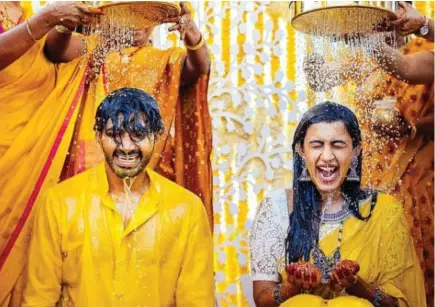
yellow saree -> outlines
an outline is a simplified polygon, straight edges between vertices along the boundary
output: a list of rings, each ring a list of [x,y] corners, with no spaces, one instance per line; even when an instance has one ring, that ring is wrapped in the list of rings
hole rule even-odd
[[[433,248],[434,226],[434,192],[433,188],[434,178],[434,143],[430,136],[426,136],[417,132],[415,136],[411,135],[400,138],[376,137],[370,127],[364,126],[363,131],[365,144],[364,148],[363,183],[396,196],[404,205],[405,213],[421,266],[424,271],[428,306],[434,306],[434,252]],[[411,85],[401,81],[389,75],[384,75],[384,80],[374,87],[374,91],[369,96],[369,100],[378,100],[388,96],[394,96],[397,101],[395,106],[411,126],[415,127],[417,120],[434,113],[434,89],[433,84],[427,85]],[[434,49],[434,43],[424,39],[419,38],[412,41],[401,50],[405,54]]]
[[[360,266],[359,277],[365,281],[378,287],[384,292],[398,299],[400,307],[422,307],[426,306],[423,275],[409,233],[402,205],[392,197],[386,194],[380,194],[372,216],[367,223],[352,216],[347,219],[344,223],[341,251],[341,259],[355,260]],[[334,293],[325,286],[320,288],[312,295],[298,295],[285,302],[282,307],[319,307],[323,306],[336,307],[355,307],[359,306],[364,307],[373,306],[368,301],[350,296],[334,299]],[[338,231],[337,228],[320,241],[320,247],[328,257],[333,253],[338,241]],[[367,216],[370,209],[370,201],[361,206],[362,215]]]
[[[0,134],[0,278],[0,306],[19,306],[24,285],[23,270],[27,262],[26,258],[32,222],[32,208],[41,190],[57,183],[67,152],[73,129],[73,125],[77,112],[74,101],[78,91],[83,85],[85,68],[78,60],[68,65],[61,65],[57,68],[45,59],[43,52],[44,40],[43,38],[15,62],[0,72],[0,120],[2,127]]]
[[[96,142],[93,127],[96,110],[98,106],[108,93],[123,87],[132,87],[141,89],[153,96],[158,101],[165,127],[165,131],[156,144],[154,155],[150,162],[149,167],[193,192],[201,198],[205,206],[210,224],[212,226],[212,188],[210,156],[211,152],[211,124],[207,103],[207,90],[208,80],[207,76],[202,77],[194,86],[180,87],[180,79],[186,52],[179,48],[171,48],[167,50],[162,50],[148,46],[139,48],[132,48],[122,51],[128,55],[128,64],[124,64],[121,53],[111,53],[107,55],[103,71],[98,80],[90,85],[80,114],[81,118],[77,123],[71,153],[62,177],[67,178],[95,165],[103,160],[103,155]]]

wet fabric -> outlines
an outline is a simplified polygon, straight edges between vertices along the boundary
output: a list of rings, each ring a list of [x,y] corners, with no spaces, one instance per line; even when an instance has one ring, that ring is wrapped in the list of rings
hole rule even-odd
[[[371,217],[367,223],[351,216],[344,221],[343,230],[343,238],[341,248],[341,259],[354,260],[360,265],[358,276],[368,283],[376,285],[384,292],[398,299],[400,307],[426,307],[423,276],[407,225],[402,205],[394,198],[386,194],[379,193],[375,208]],[[253,226],[250,243],[251,249],[251,267],[255,268],[254,280],[277,281],[285,277],[284,262],[285,257],[284,242],[286,238],[289,224],[289,215],[285,191],[278,194],[273,193],[260,204]],[[331,256],[337,247],[339,228],[335,227],[329,231],[319,242],[319,246],[324,252],[326,256]],[[320,286],[313,294],[324,299],[332,299],[337,296],[327,286]],[[360,204],[360,211],[362,216],[368,216],[371,202],[367,200]],[[306,307],[313,300],[308,300],[306,305],[300,305]],[[355,307],[360,299],[355,297]],[[288,305],[293,307],[298,305]]]
[[[29,255],[29,279],[24,299],[24,306],[55,306],[60,299],[60,306],[153,306],[214,306],[213,251],[213,244],[205,210],[199,198],[190,192],[152,171],[147,169],[150,180],[150,187],[143,195],[128,225],[124,228],[121,214],[117,210],[109,192],[104,163],[51,188],[38,205]]]
[[[66,101],[73,101],[85,71],[78,60],[68,66],[62,65],[57,67],[45,58],[43,51],[45,37],[36,43],[20,58],[0,72],[0,120],[2,127],[0,134],[0,259],[2,265],[0,272],[0,306],[19,306],[25,281],[23,277],[30,233],[30,229],[28,221],[32,219],[31,208],[40,191],[57,183],[70,142],[73,130],[69,123],[74,121],[77,114]]]
[[[185,51],[177,47],[162,50],[149,46],[138,48],[128,48],[122,52],[128,55],[128,65],[122,61],[123,54],[115,52],[107,54],[102,73],[97,81],[90,85],[80,112],[81,119],[76,126],[74,141],[63,178],[68,178],[85,170],[101,162],[104,157],[96,141],[93,128],[96,109],[108,93],[123,87],[132,87],[141,89],[154,97],[158,103],[165,127],[165,131],[156,144],[155,152],[150,162],[149,167],[198,195],[202,199],[208,215],[210,225],[212,225],[212,174],[210,157],[212,148],[211,121],[207,103],[208,76],[203,76],[193,85],[182,87],[181,82],[182,71],[185,58]]]
[[[430,136],[426,136],[417,131],[415,136],[405,136],[400,138],[384,137],[378,135],[366,124],[362,128],[363,132],[364,148],[363,181],[364,185],[379,189],[395,196],[403,203],[407,220],[425,278],[428,306],[434,306],[434,184],[434,143]],[[425,85],[412,85],[401,81],[389,75],[382,75],[383,80],[373,87],[373,92],[369,94],[369,100],[379,100],[389,95],[396,98],[395,106],[413,128],[419,119],[434,113],[434,89],[433,84]],[[421,38],[417,38],[401,49],[403,54],[410,54],[422,51],[429,51],[434,49],[434,43]],[[368,107],[364,105],[358,107]]]

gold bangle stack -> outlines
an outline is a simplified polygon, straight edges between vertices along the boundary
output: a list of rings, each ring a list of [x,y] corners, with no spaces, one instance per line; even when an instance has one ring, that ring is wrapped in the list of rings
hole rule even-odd
[[[205,43],[205,41],[202,34],[201,33],[201,38],[198,44],[194,46],[188,46],[186,43],[185,46],[188,50],[195,51],[201,48]]]
[[[72,31],[66,27],[62,25],[56,25],[55,28],[58,33],[64,34],[68,34],[72,33]]]
[[[32,40],[36,43],[37,41],[34,36],[31,30],[30,25],[28,20],[26,20],[26,28],[28,33]]]

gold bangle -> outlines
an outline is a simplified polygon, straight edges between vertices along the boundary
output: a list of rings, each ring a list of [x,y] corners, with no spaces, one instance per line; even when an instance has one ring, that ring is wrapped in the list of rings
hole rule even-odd
[[[195,51],[201,48],[205,43],[205,41],[202,34],[201,33],[201,38],[198,44],[194,46],[188,46],[186,43],[185,46],[188,50]]]
[[[56,25],[55,28],[58,33],[64,34],[68,34],[72,33],[72,31],[66,27],[62,25]]]
[[[34,37],[30,27],[29,21],[27,19],[26,21],[26,28],[28,33],[32,40],[36,43],[37,41]]]
[[[411,139],[414,139],[417,133],[417,129],[415,125],[412,125],[411,128]]]
[[[83,37],[81,38],[82,42],[82,49],[80,54],[81,56],[85,56],[86,55],[88,51],[87,40]]]

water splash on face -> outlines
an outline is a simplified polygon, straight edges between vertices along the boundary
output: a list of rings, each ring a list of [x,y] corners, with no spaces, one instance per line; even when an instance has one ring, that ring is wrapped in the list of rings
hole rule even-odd
[[[385,76],[386,71],[380,69],[387,60],[375,59],[382,51],[386,43],[394,48],[401,47],[404,42],[404,38],[392,32],[381,32],[363,35],[353,34],[338,36],[327,35],[320,30],[308,38],[310,52],[305,59],[304,68],[306,80],[314,91],[319,92],[314,95],[318,101],[333,100],[348,106],[356,113],[362,130],[362,136],[364,144],[363,159],[364,163],[363,170],[369,187],[376,184],[375,180],[368,179],[376,176],[389,166],[388,156],[384,158],[381,166],[380,156],[385,156],[384,150],[387,146],[393,151],[404,136],[397,130],[403,130],[403,121],[399,119],[400,113],[396,108],[396,93]],[[345,16],[356,23],[364,23],[367,16],[358,14],[354,16]],[[325,23],[324,25],[316,25],[316,29],[326,28],[331,29],[331,24],[326,25],[327,20],[320,20],[316,23]],[[385,107],[387,99],[394,102]],[[342,32],[337,26],[335,33]]]

